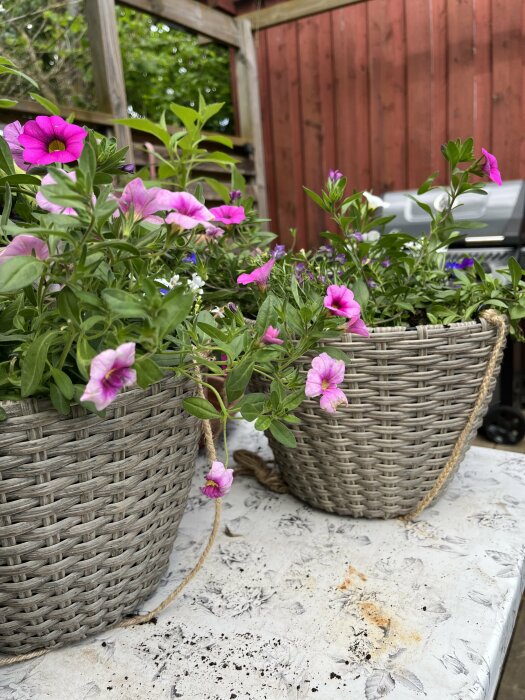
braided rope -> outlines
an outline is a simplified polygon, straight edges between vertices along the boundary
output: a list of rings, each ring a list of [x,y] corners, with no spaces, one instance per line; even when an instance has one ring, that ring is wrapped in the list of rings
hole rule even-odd
[[[477,398],[469,418],[456,443],[454,449],[443,470],[430,491],[420,502],[414,510],[399,519],[408,522],[419,515],[439,494],[445,485],[449,477],[456,467],[464,445],[477,419],[490,388],[491,381],[497,366],[499,356],[505,342],[507,329],[505,318],[499,313],[493,309],[489,309],[479,314],[486,320],[497,328],[497,336],[479,391]]]
[[[252,451],[241,449],[235,451],[233,455],[235,462],[235,476],[249,475],[255,477],[257,481],[268,488],[268,489],[277,493],[289,493],[288,487],[280,475],[278,470],[268,467],[264,459]]]
[[[215,514],[212,529],[205,547],[194,567],[174,590],[154,609],[148,613],[127,618],[114,625],[113,628],[125,628],[149,622],[160,614],[180,593],[196,575],[203,565],[216,539],[219,530],[222,507],[221,498],[215,500]],[[0,658],[0,667],[43,656],[59,646],[38,650],[28,653]],[[217,454],[215,448],[211,425],[209,420],[203,420],[203,430],[208,458],[212,462],[217,460]],[[199,366],[195,364],[195,370],[199,397],[205,398],[201,382],[202,378]]]

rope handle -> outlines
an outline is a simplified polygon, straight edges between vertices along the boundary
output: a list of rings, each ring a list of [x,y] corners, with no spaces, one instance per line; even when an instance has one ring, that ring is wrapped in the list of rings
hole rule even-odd
[[[150,622],[162,612],[181,592],[195,576],[202,567],[212,548],[219,530],[222,510],[222,499],[218,498],[215,502],[215,511],[212,529],[206,545],[194,567],[174,590],[152,611],[141,615],[136,615],[122,620],[110,628],[125,628]],[[42,649],[24,654],[0,657],[0,667],[36,658],[45,655],[59,646],[49,648]],[[205,419],[202,422],[207,454],[210,463],[217,460],[217,454],[215,448],[211,425],[209,420]],[[198,393],[201,398],[205,398],[203,388],[201,383],[202,377],[199,366],[195,363],[195,372],[197,380]]]
[[[439,494],[442,490],[451,474],[456,468],[464,445],[473,427],[479,416],[489,391],[491,382],[497,367],[499,357],[506,340],[507,327],[505,317],[493,309],[487,309],[479,315],[489,323],[497,328],[496,340],[481,383],[477,398],[468,420],[458,438],[453,451],[440,475],[432,488],[420,502],[413,511],[399,518],[406,522],[421,514]]]

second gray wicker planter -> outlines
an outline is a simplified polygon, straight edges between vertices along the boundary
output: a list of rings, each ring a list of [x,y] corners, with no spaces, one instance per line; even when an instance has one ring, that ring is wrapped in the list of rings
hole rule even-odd
[[[107,628],[136,610],[138,604],[153,592],[167,568],[171,550],[186,503],[194,469],[201,429],[199,420],[187,414],[182,407],[183,398],[194,395],[196,387],[186,379],[168,378],[144,390],[134,389],[123,392],[107,410],[104,419],[75,406],[73,415],[63,418],[46,402],[35,400],[1,403],[9,418],[0,425],[0,654],[18,654],[75,641]]]
[[[410,513],[431,489],[442,471],[472,411],[497,335],[496,328],[483,319],[479,322],[458,323],[447,326],[422,326],[415,328],[388,327],[373,329],[370,339],[348,334],[333,344],[349,356],[343,388],[350,404],[331,415],[319,408],[319,399],[307,399],[296,413],[303,423],[291,426],[298,443],[296,449],[288,449],[268,435],[277,465],[291,492],[308,503],[324,510],[354,517],[388,518]],[[461,454],[461,459],[471,443],[487,409],[496,381],[494,376],[488,397]],[[311,357],[306,357],[297,364],[304,376],[311,365]]]

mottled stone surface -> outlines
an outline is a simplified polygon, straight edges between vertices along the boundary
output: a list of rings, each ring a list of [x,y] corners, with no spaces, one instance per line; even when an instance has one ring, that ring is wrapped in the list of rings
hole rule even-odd
[[[307,700],[374,700],[385,697],[394,700],[488,700],[493,698],[524,586],[525,532],[525,456],[473,447],[443,496],[415,522],[353,520],[316,511],[289,496],[271,493],[249,478],[239,478],[226,499],[220,536],[204,568],[156,623],[128,629],[116,629],[83,643],[0,671],[1,700],[174,700]],[[196,482],[172,557],[172,565],[155,597],[144,606],[144,612],[157,604],[195,564],[211,526],[214,505],[200,496]],[[264,438],[244,423],[230,429],[230,449],[245,447],[269,455]],[[200,459],[200,473],[204,475],[206,459]]]

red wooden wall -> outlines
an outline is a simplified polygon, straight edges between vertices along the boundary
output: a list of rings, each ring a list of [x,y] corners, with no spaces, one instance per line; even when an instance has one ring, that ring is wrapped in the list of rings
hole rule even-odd
[[[321,212],[303,195],[302,184],[315,189],[321,186],[330,168],[337,167],[347,175],[351,187],[371,189],[378,194],[388,190],[415,187],[441,165],[440,146],[447,138],[474,136],[478,152],[482,145],[497,155],[504,178],[525,178],[525,2],[521,0],[372,0],[260,31],[255,35],[258,50],[267,173],[272,227],[284,241],[289,241],[289,229],[297,226],[299,247],[317,244],[319,229],[325,225]],[[241,12],[252,8],[239,1]]]

